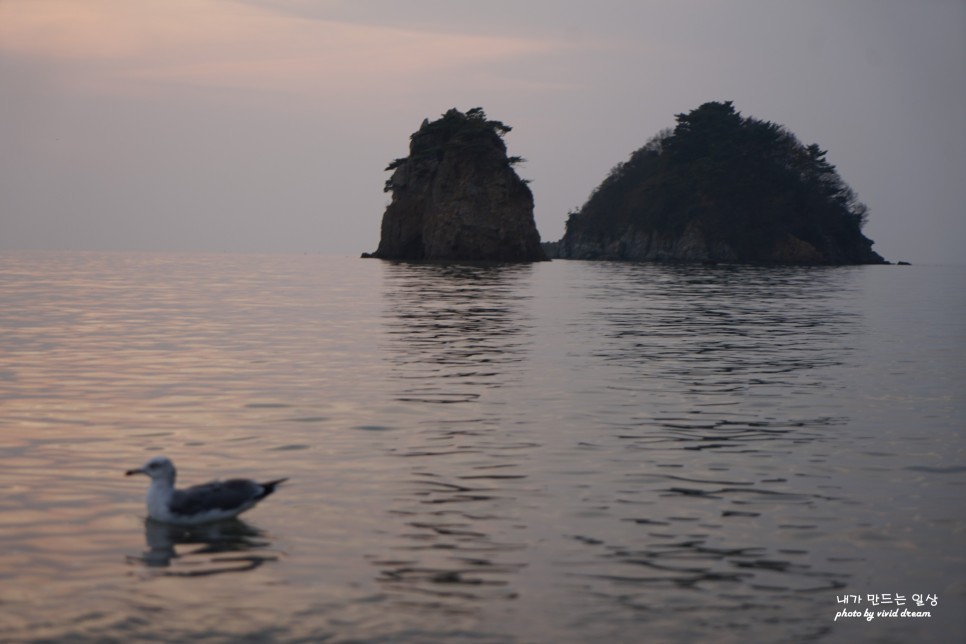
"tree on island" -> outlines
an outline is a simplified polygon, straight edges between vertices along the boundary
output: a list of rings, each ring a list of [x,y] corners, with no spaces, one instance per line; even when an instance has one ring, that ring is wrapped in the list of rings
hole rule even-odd
[[[560,247],[562,256],[697,261],[738,261],[792,263],[880,263],[884,260],[871,250],[871,242],[860,233],[868,218],[867,208],[826,159],[826,152],[817,145],[804,145],[782,125],[742,116],[730,101],[705,103],[696,109],[676,116],[676,127],[662,131],[612,170],[579,211],[570,214]]]
[[[414,142],[417,137],[432,143],[415,146],[409,156],[395,159],[384,170],[393,171],[405,163],[422,161],[433,158],[437,161],[441,161],[446,149],[459,150],[483,149],[495,145],[494,133],[499,141],[498,145],[505,154],[506,148],[501,139],[513,129],[501,121],[488,119],[482,106],[469,109],[465,114],[454,108],[448,111],[439,119],[431,122],[425,119],[419,130],[411,135],[410,139]],[[384,185],[384,192],[392,192],[394,188],[391,176]],[[508,162],[513,165],[522,161],[522,157],[509,157]]]

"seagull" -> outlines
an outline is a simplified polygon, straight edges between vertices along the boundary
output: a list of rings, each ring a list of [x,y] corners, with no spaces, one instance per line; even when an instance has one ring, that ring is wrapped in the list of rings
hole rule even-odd
[[[177,525],[195,525],[232,518],[253,507],[261,500],[274,492],[276,487],[288,479],[284,478],[262,483],[246,479],[232,479],[224,481],[214,481],[180,490],[175,489],[176,469],[170,458],[161,455],[151,458],[143,467],[126,471],[126,475],[145,474],[152,479],[147,495],[147,506],[149,518],[159,522]]]

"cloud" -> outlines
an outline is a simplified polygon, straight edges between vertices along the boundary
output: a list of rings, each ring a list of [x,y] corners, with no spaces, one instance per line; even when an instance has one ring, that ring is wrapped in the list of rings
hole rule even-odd
[[[49,59],[73,59],[106,60],[129,55],[138,48],[137,34],[127,29],[127,22],[123,5],[118,6],[119,11],[110,11],[108,6],[114,3],[96,1],[87,3],[58,1],[40,2],[25,0],[10,0],[0,4],[0,50],[8,54],[16,54]]]
[[[527,56],[550,54],[564,46],[552,40],[437,32],[335,21],[275,11],[268,7],[217,0],[61,0],[5,0],[0,6],[0,52],[63,63],[72,84],[114,92],[144,91],[177,85],[299,93],[381,91],[456,70],[477,67]]]

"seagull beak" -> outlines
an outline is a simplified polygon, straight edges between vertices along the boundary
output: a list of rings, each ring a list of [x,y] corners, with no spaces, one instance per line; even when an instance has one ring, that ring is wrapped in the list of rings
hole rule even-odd
[[[144,469],[140,468],[136,469],[127,470],[124,475],[129,476],[137,474],[147,474]]]

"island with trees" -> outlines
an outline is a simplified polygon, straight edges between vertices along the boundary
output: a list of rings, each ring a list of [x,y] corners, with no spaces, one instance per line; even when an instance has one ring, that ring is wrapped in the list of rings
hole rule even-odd
[[[411,137],[408,156],[394,160],[385,170],[393,171],[384,188],[392,197],[383,215],[380,241],[376,252],[362,256],[399,260],[416,260],[529,262],[547,260],[533,216],[533,196],[526,182],[517,175],[513,167],[523,159],[508,156],[503,137],[511,128],[499,121],[488,119],[482,108],[475,108],[463,113],[453,108],[434,121],[424,120],[422,126]]]
[[[869,212],[841,177],[818,145],[804,145],[782,125],[742,116],[730,102],[708,102],[688,113],[676,115],[677,126],[659,133],[612,170],[580,209],[569,214],[563,239],[547,246],[552,257],[579,259],[786,264],[887,264],[871,247],[873,242],[861,233]]]

